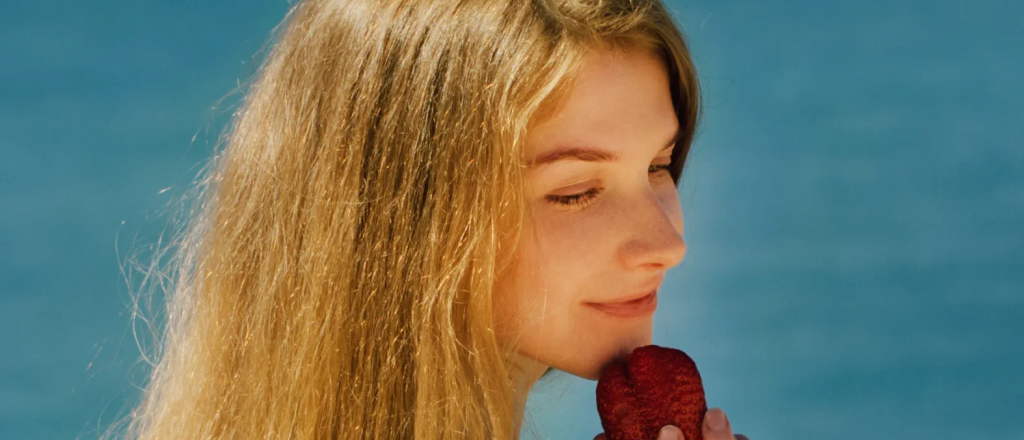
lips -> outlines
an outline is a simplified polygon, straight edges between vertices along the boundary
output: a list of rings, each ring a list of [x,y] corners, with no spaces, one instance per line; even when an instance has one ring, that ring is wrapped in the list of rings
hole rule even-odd
[[[654,312],[657,306],[657,288],[646,293],[624,300],[612,302],[596,303],[585,303],[585,305],[611,316],[623,318],[634,318],[646,316]]]

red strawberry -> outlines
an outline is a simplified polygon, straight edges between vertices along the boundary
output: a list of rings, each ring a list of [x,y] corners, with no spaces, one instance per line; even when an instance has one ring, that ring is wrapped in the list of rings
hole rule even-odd
[[[597,405],[602,425],[608,440],[656,440],[662,427],[669,424],[677,426],[683,431],[686,440],[703,440],[701,425],[707,407],[702,382],[694,361],[682,351],[671,348],[649,345],[634,349],[624,360],[616,361],[605,368],[597,384]]]

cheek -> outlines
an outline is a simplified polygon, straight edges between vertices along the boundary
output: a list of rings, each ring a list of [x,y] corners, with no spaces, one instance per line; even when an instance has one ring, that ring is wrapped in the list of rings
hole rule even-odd
[[[556,215],[537,219],[536,223],[524,226],[523,241],[518,245],[515,265],[499,278],[495,291],[495,323],[503,340],[515,340],[514,335],[521,333],[523,347],[536,347],[544,340],[556,341],[566,339],[579,324],[580,304],[587,299],[588,280],[594,279],[594,272],[600,269],[601,252],[598,237],[588,235],[577,218]]]
[[[611,232],[622,226],[609,223],[615,217],[593,211],[593,215],[555,215],[539,219],[530,239],[521,243],[515,268],[503,282],[500,307],[506,315],[502,320],[507,341],[516,341],[516,348],[520,353],[560,370],[582,377],[596,380],[601,368],[608,360],[627,352],[630,348],[650,343],[651,326],[649,320],[619,321],[602,317],[581,303],[608,295],[606,282],[617,277],[614,254],[616,238]],[[507,339],[512,333],[521,337]]]
[[[521,326],[532,320],[532,325],[538,325],[537,319],[563,319],[552,315],[561,313],[579,299],[580,282],[588,278],[586,262],[580,256],[594,254],[587,249],[588,243],[568,231],[541,227],[534,231],[536,235],[523,241],[519,247],[515,267],[504,282],[503,303],[509,307],[509,311],[516,315]]]
[[[684,222],[682,210],[677,189],[671,185],[665,185],[664,188],[659,189],[658,196],[666,213],[673,225],[676,231],[680,236],[684,236]]]
[[[597,217],[562,215],[564,216],[553,216],[537,226],[538,243],[536,249],[535,261],[540,265],[559,275],[571,277],[585,271],[585,267],[591,267],[593,262],[607,256],[600,253],[606,246],[608,226],[601,217]]]

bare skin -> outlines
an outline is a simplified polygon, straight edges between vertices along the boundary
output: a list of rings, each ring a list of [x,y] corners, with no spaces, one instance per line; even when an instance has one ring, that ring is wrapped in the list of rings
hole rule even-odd
[[[520,421],[529,389],[549,367],[597,381],[604,366],[635,348],[652,342],[653,311],[626,317],[609,314],[593,304],[634,298],[659,287],[668,269],[681,263],[686,253],[683,215],[674,183],[667,169],[679,127],[672,103],[666,68],[661,60],[648,52],[597,48],[589,54],[565,105],[532,128],[526,141],[530,165],[527,190],[532,216],[525,225],[515,267],[500,278],[496,287],[495,306],[499,336],[510,340],[519,335],[516,382]],[[705,438],[709,440],[734,440],[730,425],[721,410],[713,407],[705,418]],[[562,155],[562,159],[541,164],[544,158],[565,149],[596,150],[582,155]],[[725,428],[712,431],[710,423],[721,414]],[[603,155],[614,160],[592,160]]]

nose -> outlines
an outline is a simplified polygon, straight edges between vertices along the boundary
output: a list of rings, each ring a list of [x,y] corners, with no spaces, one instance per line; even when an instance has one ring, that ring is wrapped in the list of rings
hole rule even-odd
[[[618,254],[621,264],[627,269],[666,270],[680,263],[685,256],[687,248],[683,235],[683,221],[681,207],[677,198],[673,196],[660,197],[652,191],[647,191],[646,197],[629,199],[623,202],[621,230],[624,234]]]

